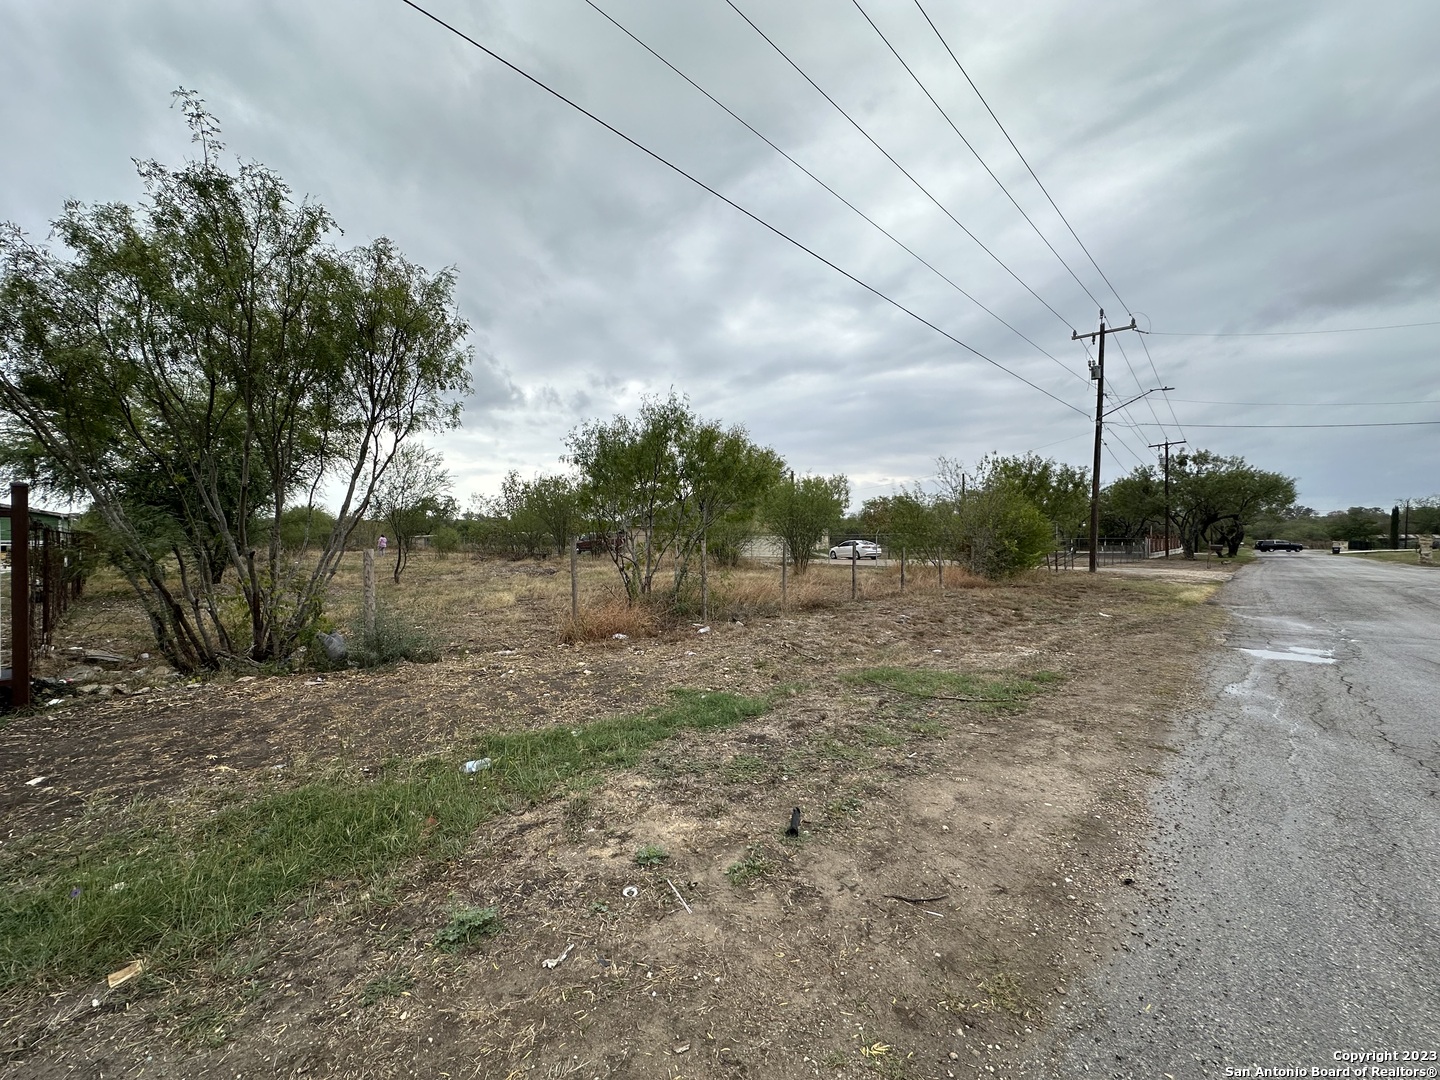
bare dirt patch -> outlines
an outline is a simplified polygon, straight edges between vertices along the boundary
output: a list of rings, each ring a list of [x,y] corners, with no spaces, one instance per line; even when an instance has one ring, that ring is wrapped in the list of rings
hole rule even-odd
[[[336,770],[360,785],[387,759],[446,754],[458,764],[484,731],[574,723],[662,703],[672,686],[771,697],[767,714],[727,731],[682,734],[656,745],[639,765],[490,822],[453,861],[415,861],[378,877],[327,882],[221,950],[183,968],[154,969],[113,991],[90,985],[21,986],[5,994],[0,1034],[14,1075],[200,1075],[220,1069],[247,1076],[615,1076],[718,1077],[1003,1075],[1015,1044],[1065,1005],[1065,984],[1113,930],[1096,901],[1133,873],[1143,790],[1165,756],[1168,714],[1187,693],[1221,614],[1201,602],[1224,577],[1204,571],[1039,575],[1010,585],[937,590],[925,582],[897,595],[893,571],[866,567],[862,601],[849,603],[849,571],[815,566],[810,587],[833,593],[807,614],[682,625],[659,636],[562,647],[569,580],[543,566],[423,560],[384,599],[443,637],[442,661],[381,671],[213,681],[77,701],[14,719],[0,730],[0,792],[9,844],[40,829],[60,839],[106,828],[107,814],[140,794],[193,812]],[[1038,688],[1003,707],[862,677],[878,668],[990,679],[1040,676]],[[503,929],[453,953],[435,948],[437,934],[458,912],[496,906]],[[610,587],[602,566],[587,567],[587,601],[602,601]],[[794,806],[802,811],[798,838],[784,835]]]

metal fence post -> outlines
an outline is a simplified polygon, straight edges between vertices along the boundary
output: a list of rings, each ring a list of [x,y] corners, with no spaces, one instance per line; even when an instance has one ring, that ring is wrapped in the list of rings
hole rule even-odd
[[[11,704],[13,708],[28,707],[31,702],[30,684],[31,596],[29,544],[28,484],[12,482],[11,487],[11,683]]]

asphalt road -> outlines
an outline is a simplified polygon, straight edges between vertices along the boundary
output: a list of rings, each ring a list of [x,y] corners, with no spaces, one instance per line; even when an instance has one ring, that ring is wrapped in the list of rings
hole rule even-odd
[[[1205,708],[1184,720],[1176,742],[1180,752],[1151,799],[1156,832],[1135,882],[1138,900],[1120,920],[1121,947],[1072,990],[1061,1020],[1033,1046],[1024,1074],[1059,1077],[1174,1078],[1281,1075],[1436,1076],[1440,1041],[1440,572],[1311,553],[1264,555],[1225,586],[1218,599],[1233,615],[1227,642],[1209,672]],[[1337,1054],[1420,1052],[1420,1061],[1386,1061],[1378,1073],[1373,1060],[1336,1058]]]

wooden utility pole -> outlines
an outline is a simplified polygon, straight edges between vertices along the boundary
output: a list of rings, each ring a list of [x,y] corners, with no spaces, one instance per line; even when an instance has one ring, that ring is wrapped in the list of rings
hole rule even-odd
[[[1092,493],[1090,513],[1089,560],[1088,569],[1092,574],[1098,570],[1097,558],[1099,535],[1099,504],[1101,459],[1103,435],[1103,420],[1105,415],[1104,378],[1105,336],[1127,330],[1137,330],[1137,325],[1134,316],[1128,326],[1106,328],[1103,308],[1100,312],[1099,331],[1083,335],[1072,330],[1072,340],[1088,339],[1092,341],[1098,339],[1098,363],[1091,365],[1091,376],[1097,386],[1097,398],[1092,476]]]
[[[1165,523],[1165,559],[1170,557],[1171,490],[1170,483],[1170,447],[1175,446],[1186,445],[1186,439],[1177,441],[1166,441],[1159,444],[1149,444],[1149,448],[1159,449],[1163,447],[1164,453]]]

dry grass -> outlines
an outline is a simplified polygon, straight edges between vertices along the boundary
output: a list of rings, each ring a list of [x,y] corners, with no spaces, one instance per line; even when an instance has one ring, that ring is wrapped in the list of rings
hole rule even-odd
[[[617,572],[609,559],[581,557],[578,567],[579,616],[572,619],[569,565],[562,560],[506,560],[420,552],[413,555],[399,583],[394,582],[388,559],[377,562],[378,609],[404,628],[426,635],[439,654],[456,655],[483,649],[512,649],[534,644],[600,642],[622,634],[635,639],[652,638],[705,621],[718,623],[830,610],[851,602],[851,567],[816,559],[804,574],[789,573],[783,597],[779,563],[759,560],[710,572],[708,610],[702,611],[698,576],[693,573],[678,599],[671,590],[671,568],[665,565],[655,577],[655,593],[628,604]],[[107,567],[89,581],[86,595],[68,615],[63,645],[105,649],[134,656],[154,649],[145,619],[126,581]],[[902,591],[899,566],[864,563],[855,568],[856,599],[878,600],[902,595],[935,596],[942,592],[934,565],[909,563]],[[362,597],[362,553],[347,553],[330,585],[324,608],[326,623],[358,639]],[[945,567],[943,592],[991,587],[995,584],[955,566]],[[49,675],[69,662],[63,649],[41,671]]]

